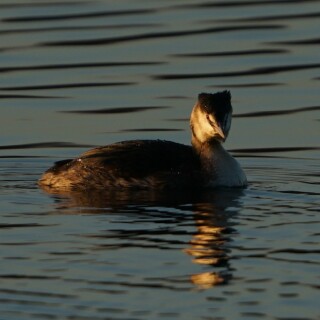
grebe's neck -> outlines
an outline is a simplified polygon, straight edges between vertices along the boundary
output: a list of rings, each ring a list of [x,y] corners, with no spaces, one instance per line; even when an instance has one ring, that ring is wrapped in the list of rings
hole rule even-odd
[[[209,155],[214,152],[219,152],[219,150],[224,150],[223,146],[222,146],[221,142],[215,139],[208,139],[204,141],[200,141],[192,132],[192,139],[191,141],[193,149],[197,155],[201,158],[203,157],[207,158],[211,156]]]
[[[208,140],[204,142],[200,142],[195,136],[192,136],[192,146],[194,151],[199,157],[201,164],[204,176],[207,181],[207,185],[213,187],[217,186],[236,187],[242,187],[247,184],[247,180],[245,175],[243,171],[238,163],[224,148],[221,142],[215,139]]]

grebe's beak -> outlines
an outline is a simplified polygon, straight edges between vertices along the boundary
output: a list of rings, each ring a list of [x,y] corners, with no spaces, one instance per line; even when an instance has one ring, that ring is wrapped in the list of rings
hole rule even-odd
[[[206,116],[207,120],[212,128],[213,128],[214,132],[214,137],[223,142],[226,140],[226,136],[224,132],[225,131],[224,128],[223,124],[221,124],[214,119],[208,114]]]
[[[216,125],[215,128],[217,134],[217,138],[223,142],[225,142],[226,138],[226,136],[223,129],[220,125]]]
[[[229,113],[224,117],[223,121],[220,121],[216,122],[216,130],[218,137],[223,142],[225,142],[229,132],[231,124],[231,113]]]

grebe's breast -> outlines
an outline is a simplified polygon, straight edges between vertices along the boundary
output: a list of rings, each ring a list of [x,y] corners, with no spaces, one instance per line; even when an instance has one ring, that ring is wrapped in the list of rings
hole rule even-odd
[[[162,140],[136,140],[121,142],[102,147],[95,148],[84,153],[79,158],[72,160],[66,160],[58,162],[43,175],[39,182],[40,185],[57,189],[74,190],[103,189],[110,187],[136,187],[140,188],[187,187],[194,187],[201,184],[202,177],[200,163],[191,146],[181,144]]]
[[[247,186],[247,179],[245,174],[237,160],[229,154],[229,152],[223,148],[221,144],[215,144],[213,149],[207,151],[203,150],[202,167],[208,172],[208,176],[211,177],[207,185],[209,187],[243,187]]]

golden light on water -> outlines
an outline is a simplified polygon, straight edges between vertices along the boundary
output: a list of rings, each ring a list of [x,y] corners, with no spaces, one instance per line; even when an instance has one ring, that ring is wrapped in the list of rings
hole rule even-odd
[[[203,272],[205,273],[196,274],[191,276],[190,278],[192,283],[198,286],[199,288],[204,289],[208,289],[216,285],[221,284],[225,282],[225,280],[222,276],[217,273],[207,272]]]
[[[192,263],[210,266],[211,268],[220,266],[226,263],[228,259],[227,253],[224,245],[226,241],[223,236],[223,233],[226,228],[223,226],[218,226],[225,223],[224,219],[220,220],[214,215],[203,212],[199,215],[196,215],[196,221],[197,231],[189,242],[190,246],[184,249],[184,252],[193,257]],[[226,275],[219,272],[205,272],[201,273],[190,275],[190,281],[201,289],[208,289],[212,287],[226,282]]]

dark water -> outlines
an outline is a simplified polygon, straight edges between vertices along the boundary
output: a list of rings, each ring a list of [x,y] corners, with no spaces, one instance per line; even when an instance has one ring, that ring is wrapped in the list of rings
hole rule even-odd
[[[0,319],[281,319],[320,319],[319,304],[320,273],[319,220],[320,203],[319,172],[319,95],[320,65],[319,34],[320,0],[248,1],[12,1],[0,2],[0,132],[0,201],[1,205],[0,238]],[[226,146],[238,159],[246,171],[250,184],[246,190],[217,190],[204,193],[178,193],[109,191],[104,193],[78,194],[68,197],[48,195],[37,188],[36,181],[42,172],[55,161],[74,156],[94,145],[108,144],[119,140],[161,138],[189,144],[188,118],[198,92],[213,92],[223,89],[231,89],[235,114],[231,134]]]

